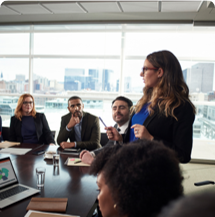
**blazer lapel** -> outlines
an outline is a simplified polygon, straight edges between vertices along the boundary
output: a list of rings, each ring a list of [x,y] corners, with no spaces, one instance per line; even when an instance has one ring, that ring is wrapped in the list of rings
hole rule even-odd
[[[144,122],[143,124],[147,129],[147,127],[152,120],[157,116],[157,111],[155,110],[154,114],[151,116],[149,115]]]

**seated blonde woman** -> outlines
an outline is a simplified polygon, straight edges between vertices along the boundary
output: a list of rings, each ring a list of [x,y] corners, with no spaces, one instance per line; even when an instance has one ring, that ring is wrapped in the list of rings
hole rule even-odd
[[[34,99],[32,95],[28,94],[25,94],[21,95],[18,101],[17,106],[15,110],[15,115],[11,117],[10,129],[9,136],[9,141],[14,141],[23,143],[40,144],[48,144],[52,145],[56,143],[55,142],[52,134],[49,127],[48,123],[44,114],[36,112],[35,107]]]

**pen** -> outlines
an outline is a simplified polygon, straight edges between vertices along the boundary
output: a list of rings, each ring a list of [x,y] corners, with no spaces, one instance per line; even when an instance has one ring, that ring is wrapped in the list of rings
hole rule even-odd
[[[100,121],[102,122],[105,127],[107,127],[105,123],[103,121],[101,117],[99,117]]]
[[[82,162],[81,160],[77,160],[79,161],[75,161],[74,164],[76,164]]]

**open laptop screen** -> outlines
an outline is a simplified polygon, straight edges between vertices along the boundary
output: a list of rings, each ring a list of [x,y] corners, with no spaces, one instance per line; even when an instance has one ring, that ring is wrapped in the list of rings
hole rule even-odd
[[[8,186],[12,184],[14,184],[18,182],[18,181],[15,174],[11,163],[10,158],[6,158],[4,159],[0,159],[0,190],[3,187]]]

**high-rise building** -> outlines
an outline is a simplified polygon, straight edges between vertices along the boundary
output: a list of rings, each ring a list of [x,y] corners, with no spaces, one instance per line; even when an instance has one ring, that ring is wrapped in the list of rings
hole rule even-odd
[[[131,82],[132,78],[130,77],[125,77],[124,80],[124,92],[131,92],[131,88],[132,90],[131,86]]]
[[[84,89],[85,85],[85,70],[83,69],[71,69],[67,68],[66,70],[65,68],[64,85],[64,89],[67,90],[79,90]]]
[[[102,70],[96,69],[89,69],[89,78],[90,76],[89,83],[89,89],[99,91],[103,90],[102,89]]]
[[[197,92],[207,93],[213,91],[213,87],[214,71],[214,63],[199,63],[192,66],[191,69],[187,69],[183,70],[183,73],[185,80],[186,81],[190,91],[190,93]]]
[[[112,79],[113,75],[113,71],[108,69],[104,69],[103,72],[102,81],[103,79],[102,86],[102,90],[105,91],[113,91],[114,87],[113,78]]]
[[[16,74],[16,81],[19,82],[24,82],[25,80],[25,75],[21,74]]]

